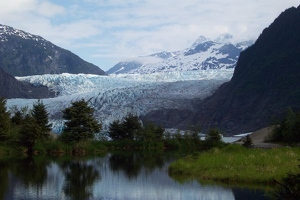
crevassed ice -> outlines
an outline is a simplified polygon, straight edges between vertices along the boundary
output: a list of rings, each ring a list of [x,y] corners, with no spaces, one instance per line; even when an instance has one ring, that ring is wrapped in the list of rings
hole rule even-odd
[[[117,119],[120,120],[129,113],[140,115],[144,115],[153,110],[168,108],[187,109],[191,109],[190,100],[195,98],[202,99],[210,95],[223,83],[230,80],[233,73],[233,69],[221,69],[217,70],[205,70],[181,72],[156,73],[152,74],[124,74],[105,76],[86,74],[74,74],[46,75],[19,77],[16,79],[36,85],[44,85],[57,92],[58,96],[54,98],[44,99],[42,100],[46,107],[50,115],[50,120],[53,125],[53,130],[59,132],[63,125],[61,117],[61,111],[70,105],[71,102],[82,98],[89,101],[95,110],[95,116],[103,125],[104,129],[108,127],[109,123]],[[32,99],[8,99],[7,104],[8,109],[14,105],[21,107],[27,106],[31,107],[33,103],[38,100]]]

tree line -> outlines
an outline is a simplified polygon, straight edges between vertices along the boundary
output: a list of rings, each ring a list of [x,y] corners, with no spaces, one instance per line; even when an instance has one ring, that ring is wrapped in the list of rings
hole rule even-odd
[[[14,107],[7,111],[6,104],[6,100],[2,98],[0,101],[0,140],[2,144],[13,145],[18,145],[26,147],[29,155],[33,153],[33,147],[39,142],[54,141],[54,136],[59,137],[55,140],[68,144],[77,144],[83,141],[95,141],[95,134],[101,132],[102,126],[94,116],[94,109],[83,99],[72,102],[70,106],[62,111],[63,115],[64,125],[62,132],[57,136],[55,133],[51,134],[51,125],[49,122],[49,114],[41,99],[34,103],[32,109],[26,107],[20,108]],[[211,129],[208,133],[208,138],[204,144],[198,134],[199,130],[195,131],[186,131],[183,133],[178,132],[174,134],[166,132],[165,129],[152,123],[142,123],[138,116],[129,113],[123,120],[116,120],[110,123],[108,131],[104,138],[109,138],[110,142],[115,142],[112,144],[105,143],[108,145],[123,145],[132,146],[136,145],[144,149],[157,148],[175,150],[181,149],[198,150],[200,146],[204,149],[221,144],[220,130],[216,129]]]
[[[2,98],[0,100],[0,140],[2,144],[13,145],[20,145],[26,147],[29,155],[33,154],[33,147],[38,142],[44,142],[53,139],[53,134],[51,134],[51,128],[52,124],[49,123],[49,115],[43,102],[39,100],[33,104],[32,110],[27,107],[20,108],[14,107],[8,112],[6,106],[6,100]],[[84,99],[70,103],[72,105],[61,112],[63,112],[64,125],[62,133],[59,136],[58,140],[68,143],[78,142],[93,139],[95,134],[101,130],[101,124],[93,117],[94,109],[90,107]]]

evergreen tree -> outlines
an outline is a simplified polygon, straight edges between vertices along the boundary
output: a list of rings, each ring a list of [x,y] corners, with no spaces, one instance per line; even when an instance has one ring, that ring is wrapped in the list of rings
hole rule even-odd
[[[142,124],[141,124],[139,119],[137,116],[130,114],[129,114],[124,118],[123,122],[115,121],[114,122],[110,124],[109,131],[109,136],[114,140],[122,140],[127,139],[132,140],[136,139],[137,140],[141,138],[142,137],[141,134]]]
[[[165,130],[163,127],[159,126],[155,128],[155,139],[156,141],[160,141],[164,138],[163,137]]]
[[[142,127],[142,125],[139,120],[138,116],[132,114],[128,114],[125,118],[123,123],[122,123],[125,133],[125,138],[132,140],[134,139],[134,137],[137,133]]]
[[[0,141],[4,141],[7,140],[8,131],[10,130],[10,114],[6,109],[6,100],[2,98],[0,98]]]
[[[244,140],[243,142],[243,146],[248,148],[254,145],[253,144],[251,137],[248,135],[247,135]]]
[[[109,130],[109,137],[113,140],[120,140],[125,139],[122,137],[126,134],[124,134],[124,130],[122,125],[119,120],[117,120],[110,123]]]
[[[29,115],[26,115],[23,123],[20,130],[20,136],[19,140],[21,145],[25,146],[28,150],[28,154],[31,155],[32,155],[33,151],[33,147],[38,140],[42,138],[42,131],[40,126],[38,125],[33,117]]]
[[[93,116],[94,110],[94,109],[89,106],[87,102],[83,99],[78,101],[72,102],[71,106],[63,111],[63,117],[65,120],[65,126],[63,130],[62,137],[66,140],[70,142],[74,141],[77,142],[94,138],[94,134],[100,131],[101,129],[101,124],[99,124]]]
[[[208,131],[207,138],[206,140],[214,142],[220,142],[221,140],[221,134],[219,130],[215,128],[214,128],[212,129],[211,129]]]
[[[271,141],[275,142],[294,143],[299,143],[300,141],[300,113],[295,113],[292,109],[288,109],[287,115],[286,116],[280,123],[280,125],[276,125],[275,129],[269,137],[268,139]]]
[[[49,124],[48,115],[49,115],[45,107],[45,106],[42,101],[39,100],[37,103],[33,104],[33,106],[32,115],[35,120],[36,124],[40,126],[42,134],[42,139],[46,139],[49,138],[49,133],[51,130],[51,124]]]
[[[11,119],[11,121],[14,125],[18,125],[17,126],[22,124],[24,119],[24,117],[22,113],[20,112],[22,111],[16,111],[14,115]]]

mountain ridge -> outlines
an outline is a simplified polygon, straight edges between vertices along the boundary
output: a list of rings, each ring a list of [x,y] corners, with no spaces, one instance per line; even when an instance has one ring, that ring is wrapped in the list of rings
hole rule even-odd
[[[12,27],[0,24],[0,67],[8,73],[14,76],[24,76],[33,75],[52,74],[71,73],[76,74],[80,73],[104,75],[106,73],[98,67],[85,61],[73,53],[67,50],[57,46],[50,42],[39,36],[28,33],[24,31],[12,28]]]
[[[210,39],[203,36],[199,36],[197,40],[187,49],[171,52],[166,52],[166,51],[153,54],[147,56],[143,56],[126,61],[123,61],[118,63],[106,72],[108,74],[116,74],[125,73],[142,74],[162,72],[183,71],[202,70],[211,69],[230,68],[234,68],[236,64],[237,59],[241,51],[243,50],[253,43],[252,41],[245,41],[234,43],[232,41],[234,36],[227,34],[223,34],[214,40],[210,40]]]

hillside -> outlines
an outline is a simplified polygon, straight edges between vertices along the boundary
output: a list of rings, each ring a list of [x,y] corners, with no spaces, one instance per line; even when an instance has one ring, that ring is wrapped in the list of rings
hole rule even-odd
[[[285,11],[267,28],[262,33],[254,44],[241,53],[232,78],[229,82],[225,83],[211,96],[202,101],[200,100],[195,100],[194,107],[194,114],[186,118],[179,124],[170,123],[174,120],[167,113],[172,111],[165,111],[164,115],[154,111],[145,116],[144,120],[154,121],[158,123],[163,122],[169,122],[170,126],[185,127],[193,125],[199,125],[204,129],[211,127],[218,127],[230,135],[231,134],[241,132],[249,132],[270,125],[272,117],[279,117],[283,115],[289,107],[295,110],[300,110],[300,25],[300,6],[297,8],[290,8]]]
[[[72,73],[74,74],[81,73],[102,75],[106,73],[96,66],[81,59],[81,58],[69,51],[61,48],[55,45],[41,37],[7,26],[0,24],[0,67],[8,73],[14,76],[21,76],[34,75],[51,74]]]
[[[12,76],[8,74],[0,68],[0,97],[7,98],[29,98],[36,99],[54,97],[54,93],[48,90],[48,88],[44,86],[35,87],[27,83],[22,82],[17,80]]]

